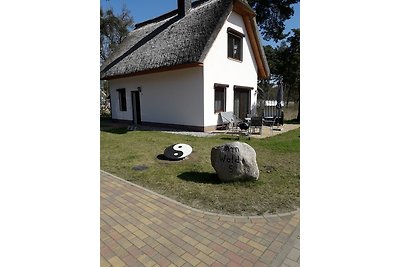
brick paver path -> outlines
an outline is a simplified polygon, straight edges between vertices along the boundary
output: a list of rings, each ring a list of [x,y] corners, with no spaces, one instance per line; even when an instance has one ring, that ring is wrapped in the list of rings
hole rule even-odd
[[[300,259],[299,246],[299,212],[278,216],[253,217],[227,216],[208,213],[193,209],[157,194],[151,191],[122,180],[105,172],[101,172],[101,266],[271,266],[299,266]]]

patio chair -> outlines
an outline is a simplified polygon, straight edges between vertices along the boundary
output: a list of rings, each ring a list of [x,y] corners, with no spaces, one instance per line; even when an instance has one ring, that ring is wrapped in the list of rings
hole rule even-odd
[[[278,108],[278,106],[277,101],[266,101],[265,106],[263,113],[264,124],[271,127],[276,126],[282,126],[284,117],[283,106],[282,106]],[[283,100],[282,103],[283,105]]]
[[[263,119],[262,117],[251,117],[250,122],[251,132],[252,134],[255,133],[255,130],[258,129],[259,134],[262,135]]]
[[[282,127],[281,121],[281,117],[275,116],[267,118],[264,119],[264,123],[268,126],[270,127],[271,133],[275,130],[280,131],[281,131],[281,125]]]
[[[244,135],[249,136],[249,131],[250,125],[239,118],[231,111],[229,112],[222,112],[219,114],[222,122],[222,125],[225,126],[226,131],[225,134],[238,134],[238,138],[240,135]]]
[[[231,131],[237,131],[239,122],[243,122],[231,111],[229,112],[221,112],[219,113],[220,119],[222,122],[222,124],[221,124],[226,130]]]

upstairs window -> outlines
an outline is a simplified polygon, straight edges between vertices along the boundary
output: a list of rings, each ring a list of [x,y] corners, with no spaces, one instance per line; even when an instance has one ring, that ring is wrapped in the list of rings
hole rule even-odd
[[[117,89],[119,101],[119,105],[120,111],[127,111],[126,98],[126,93],[125,89]]]
[[[228,58],[234,59],[239,61],[243,61],[242,54],[243,38],[245,35],[229,27],[227,31],[228,35]]]

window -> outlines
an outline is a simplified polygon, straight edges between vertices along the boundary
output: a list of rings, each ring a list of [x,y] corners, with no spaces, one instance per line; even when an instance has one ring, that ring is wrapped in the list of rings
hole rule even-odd
[[[214,84],[214,113],[224,112],[226,108],[226,87],[228,87],[228,85],[222,84]]]
[[[125,89],[117,89],[119,99],[119,103],[120,111],[127,111],[126,98],[126,93]]]
[[[234,59],[237,60],[242,61],[242,40],[244,36],[243,34],[231,28],[228,28],[227,33],[228,31],[228,58]]]

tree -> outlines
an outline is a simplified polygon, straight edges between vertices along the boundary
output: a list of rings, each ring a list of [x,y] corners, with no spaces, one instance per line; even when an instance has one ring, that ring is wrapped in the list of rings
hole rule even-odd
[[[289,79],[288,83],[290,84],[294,98],[299,104],[298,109],[297,121],[300,121],[300,29],[292,29],[293,35],[287,38],[290,45],[289,50],[289,56],[291,71],[291,76],[290,74]]]
[[[286,106],[287,106],[289,101],[299,102],[300,98],[300,29],[292,29],[293,34],[280,44],[278,47],[274,48],[268,45],[264,47],[264,51],[268,60],[272,80],[282,80],[285,94]],[[264,91],[272,87],[264,86]],[[298,110],[298,119],[300,119],[300,113]],[[270,83],[263,83],[268,85]]]
[[[274,97],[274,90],[271,90],[276,86],[278,79],[279,81],[279,75],[276,74],[280,72],[278,72],[277,69],[277,65],[279,64],[279,60],[278,55],[273,47],[269,45],[265,46],[264,47],[265,55],[266,55],[271,74],[269,79],[267,80],[259,80],[258,83],[258,100],[262,102],[259,104],[263,109],[264,107],[263,101],[273,99],[276,97],[276,93]]]
[[[292,5],[299,3],[300,0],[246,0],[249,4],[256,12],[256,19],[257,23],[260,28],[263,38],[267,41],[272,40],[276,42],[282,41],[280,46],[276,48],[269,46],[263,47],[267,58],[272,76],[269,81],[259,81],[260,92],[259,96],[264,98],[271,93],[271,89],[277,80],[283,81],[283,85],[286,96],[286,101],[294,100],[299,103],[300,96],[300,29],[292,29],[293,35],[289,36],[291,32],[284,34],[285,26],[284,22],[292,17],[294,13]],[[300,106],[299,104],[298,117],[298,121],[300,118]]]
[[[134,26],[134,22],[130,12],[125,5],[124,5],[120,14],[115,15],[112,9],[104,10],[100,8],[100,58],[101,64],[110,55],[117,45],[121,43],[125,39],[129,32]]]
[[[134,22],[129,10],[124,5],[120,14],[115,15],[112,9],[108,9],[104,11],[101,7],[100,12],[100,65],[104,62],[112,52],[118,44],[120,44],[127,36],[129,32],[134,26]],[[109,86],[107,81],[102,81],[100,88],[100,114],[103,116],[109,116],[111,113],[110,107],[110,103]]]
[[[292,5],[297,3],[301,0],[248,0],[249,5],[257,12],[256,20],[261,30],[261,33],[266,41],[273,40],[276,42],[285,39],[290,33],[284,34],[285,27],[284,22],[294,15],[294,11]]]
[[[279,67],[278,72],[282,77],[284,81],[284,85],[287,93],[286,101],[293,100],[297,102],[299,97],[300,68],[300,33],[299,29],[295,29],[291,31],[295,34],[292,36],[287,38],[287,42],[283,42],[281,46],[278,49],[279,57],[281,61]]]

